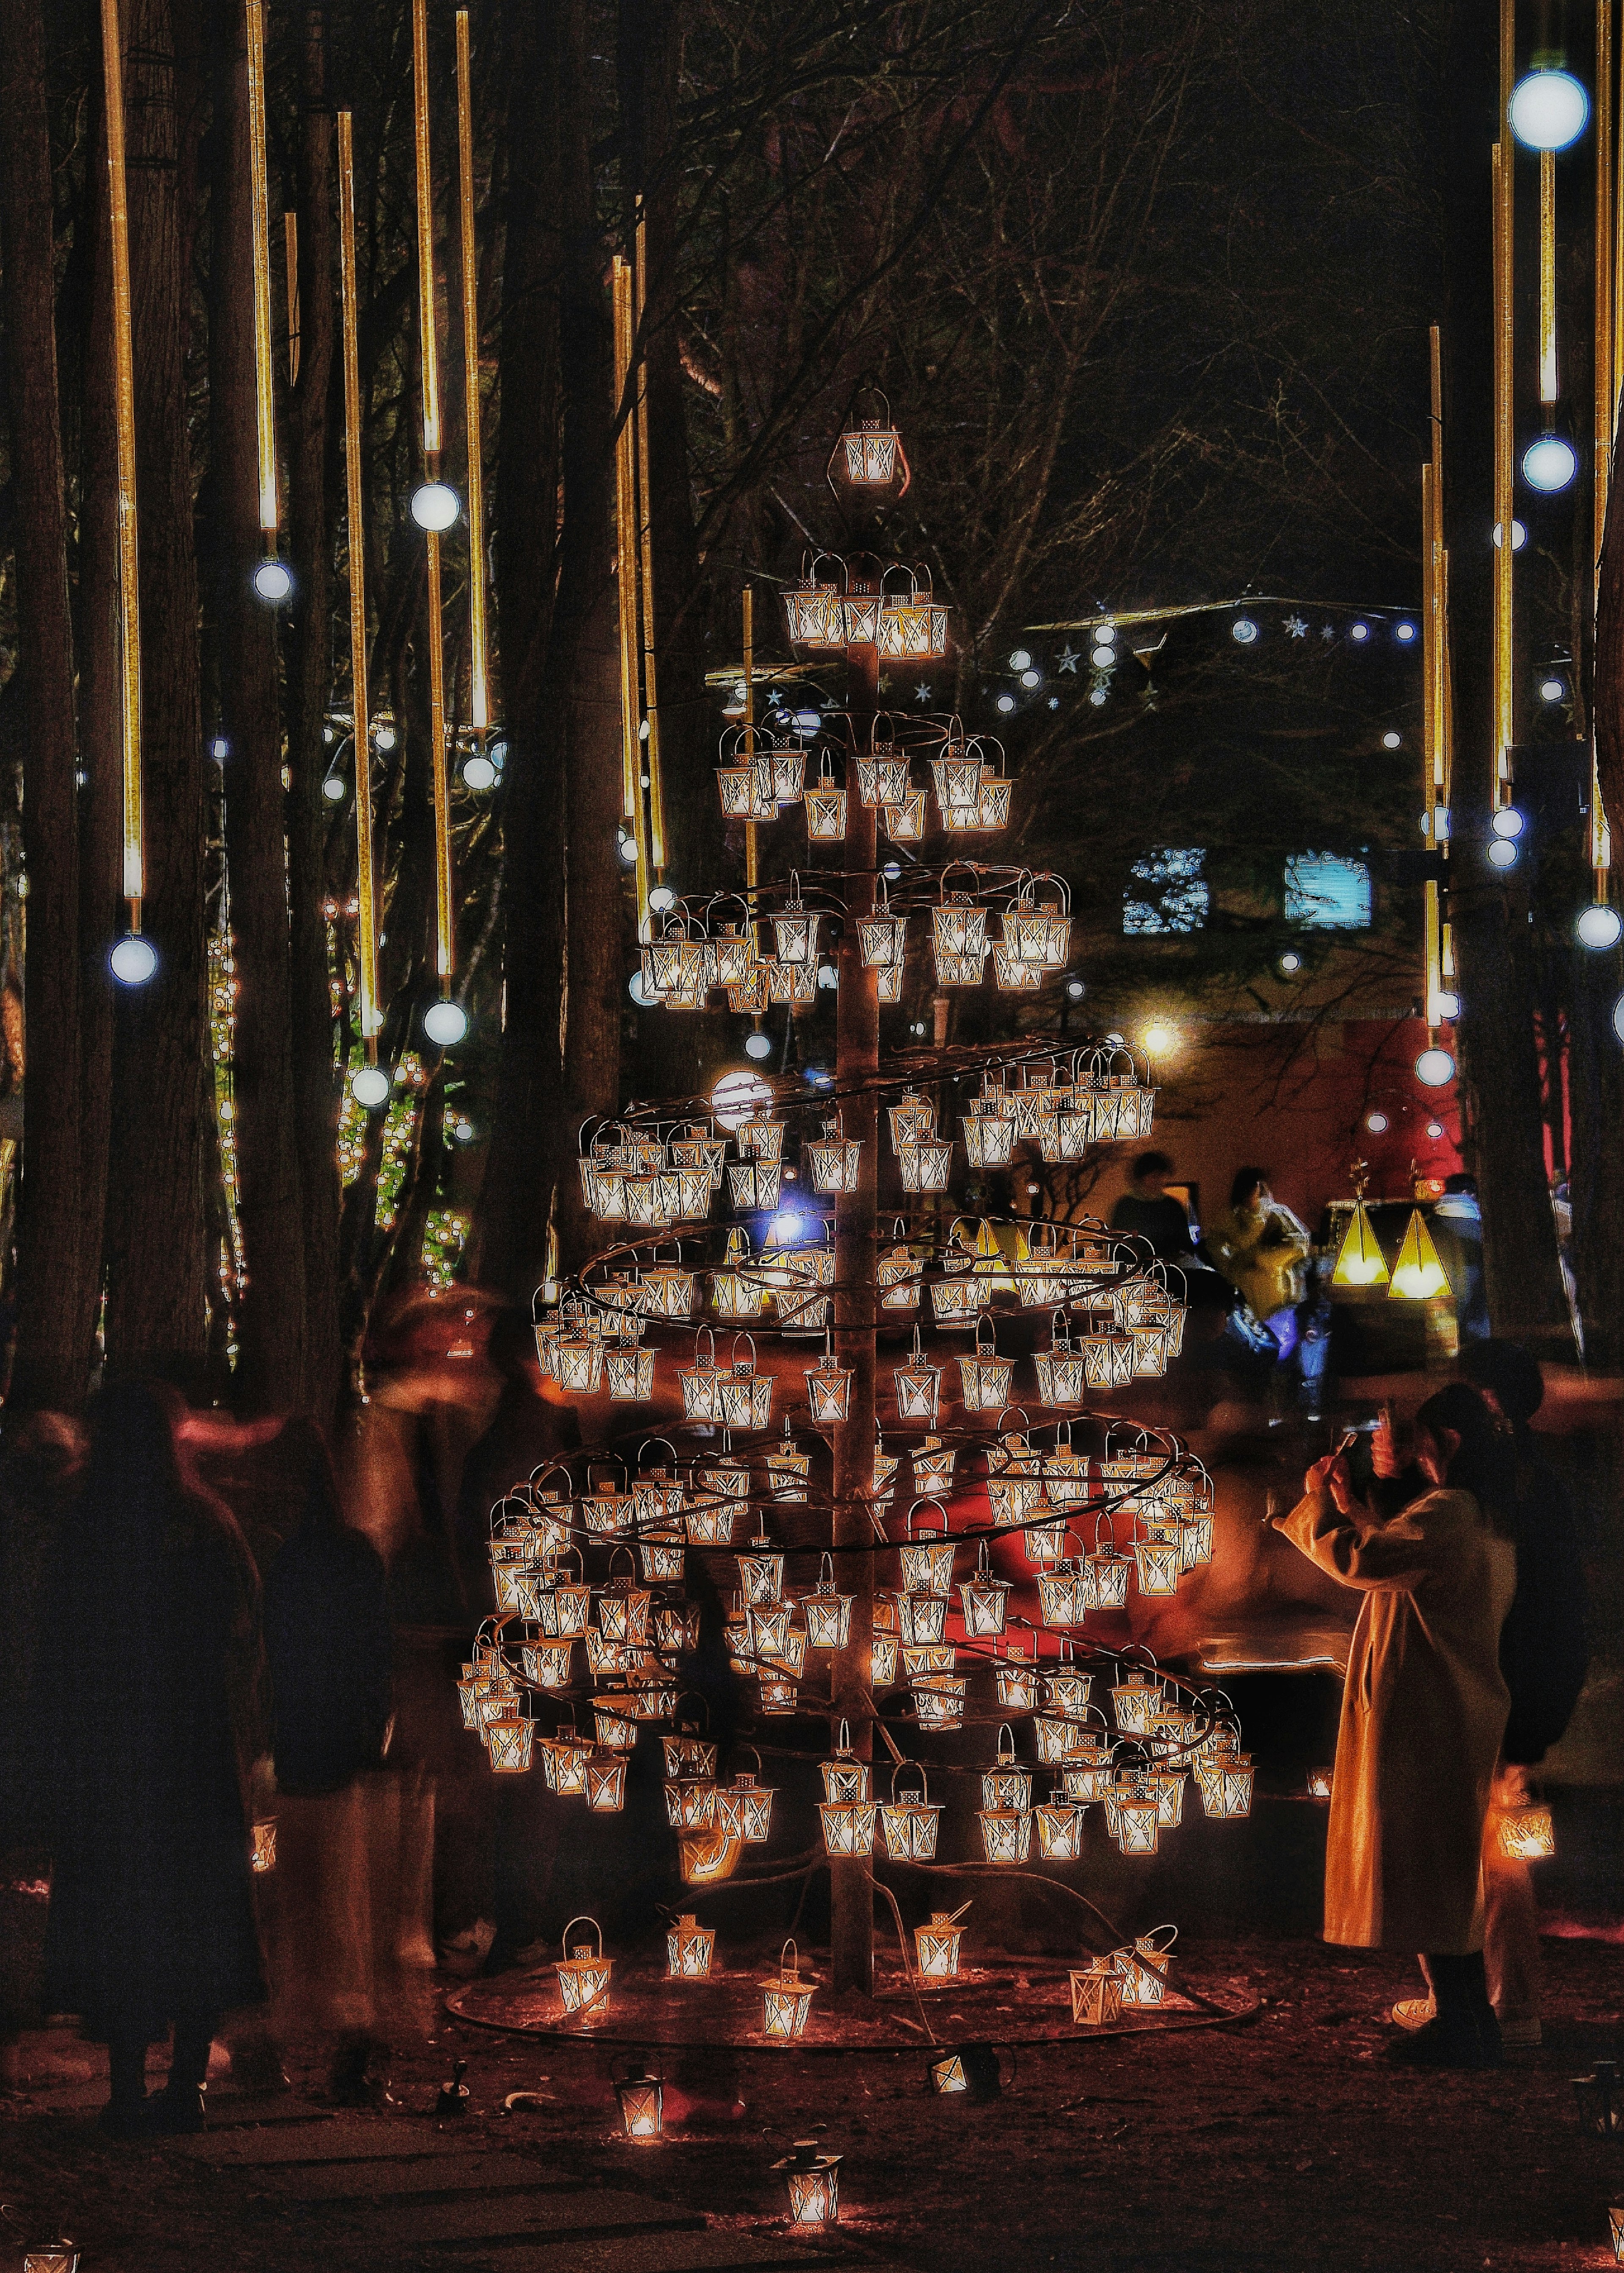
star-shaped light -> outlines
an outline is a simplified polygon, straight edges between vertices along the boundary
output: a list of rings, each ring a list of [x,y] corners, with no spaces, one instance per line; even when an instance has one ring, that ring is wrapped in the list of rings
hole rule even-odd
[[[1059,656],[1059,670],[1063,672],[1076,673],[1081,655],[1072,649],[1068,642]]]
[[[1328,641],[1333,640],[1336,635],[1335,626],[1328,625],[1321,626],[1321,640]]]
[[[1283,626],[1294,640],[1305,637],[1308,628],[1306,622],[1299,616],[1293,614],[1283,619]]]
[[[920,683],[916,686],[916,701],[923,704],[929,701],[931,694],[931,688],[927,684]]]

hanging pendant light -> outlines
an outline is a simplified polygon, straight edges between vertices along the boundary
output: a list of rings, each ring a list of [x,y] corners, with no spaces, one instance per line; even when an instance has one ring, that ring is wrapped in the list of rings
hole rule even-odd
[[[1418,1207],[1413,1210],[1388,1286],[1388,1298],[1426,1300],[1449,1292],[1449,1283],[1427,1226]]]

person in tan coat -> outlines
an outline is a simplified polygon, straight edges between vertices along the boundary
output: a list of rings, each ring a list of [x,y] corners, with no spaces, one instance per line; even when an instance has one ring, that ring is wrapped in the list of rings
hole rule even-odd
[[[1429,1487],[1385,1523],[1359,1502],[1340,1452],[1309,1470],[1303,1500],[1276,1527],[1322,1570],[1364,1596],[1351,1648],[1337,1744],[1326,1861],[1325,1938],[1338,1946],[1417,1951],[1434,1992],[1436,2016],[1392,2050],[1392,2057],[1421,2064],[1474,2067],[1500,2064],[1500,2032],[1485,1988],[1481,1840],[1510,1699],[1499,1666],[1500,1631],[1515,1588],[1515,1558],[1501,1503],[1508,1464],[1493,1417],[1475,1389],[1455,1382],[1429,1399],[1416,1418],[1416,1455]]]

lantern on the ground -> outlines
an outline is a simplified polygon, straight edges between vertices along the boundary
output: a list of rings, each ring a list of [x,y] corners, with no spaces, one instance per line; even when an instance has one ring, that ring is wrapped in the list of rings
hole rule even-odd
[[[966,1904],[952,1914],[933,1911],[929,1923],[915,1928],[917,1969],[922,1977],[932,1982],[952,1979],[959,1977],[961,1947],[963,1930],[957,1922],[969,1905]]]
[[[633,2062],[625,2075],[613,2080],[625,2137],[640,2141],[659,2140],[662,2134],[662,2081],[650,2074],[641,2060]]]
[[[604,1957],[602,1928],[593,1917],[583,1916],[571,1920],[560,1939],[567,1955],[555,1963],[565,2014],[582,2019],[595,2021],[607,2017],[613,1962]],[[589,1940],[573,1947],[569,1937],[578,1925],[590,1926],[597,1937],[595,1952]]]
[[[1131,1946],[1114,1954],[1114,1961],[1123,1978],[1122,2005],[1142,2008],[1159,2007],[1164,2000],[1172,1943],[1177,1939],[1177,1927],[1167,1924],[1136,1939]]]
[[[76,2273],[79,2260],[78,2249],[69,2239],[62,2239],[36,2245],[24,2252],[23,2273]]]
[[[1591,2075],[1572,2079],[1582,2130],[1596,2137],[1613,2138],[1624,2132],[1624,2097],[1620,2097],[1618,2067],[1613,2060],[1597,2059]]]
[[[1073,2021],[1079,2025],[1103,2027],[1113,2024],[1119,2017],[1122,1998],[1122,1978],[1112,1958],[1097,1959],[1085,1969],[1072,1969],[1069,1975]]]
[[[253,1822],[251,1867],[255,1874],[267,1873],[274,1870],[276,1863],[276,1819],[273,1817]]]
[[[1552,1812],[1546,1804],[1531,1803],[1500,1812],[1497,1843],[1501,1855],[1508,1859],[1527,1861],[1547,1858],[1556,1853]]]
[[[792,2153],[772,2166],[785,2175],[790,2205],[790,2224],[796,2227],[819,2227],[837,2222],[839,2170],[842,2157],[819,2155],[815,2140],[796,2142]]]
[[[700,1926],[694,1914],[679,1914],[667,1930],[668,1978],[675,1980],[695,1980],[709,1978],[715,1941],[715,1930]]]
[[[759,1984],[763,1992],[763,2032],[769,2041],[782,2044],[799,2037],[805,2030],[815,1984],[798,1971],[798,1947],[792,1938],[783,1944],[778,1969]]]
[[[1610,2207],[1608,2213],[1611,2240],[1615,2261],[1624,2265],[1624,2206]]]
[[[891,1801],[879,1804],[880,1830],[887,1856],[894,1860],[922,1862],[935,1860],[941,1804],[929,1804],[926,1774],[921,1763],[902,1761],[893,1768]],[[919,1797],[898,1794],[897,1778],[905,1769],[919,1779]]]
[[[831,1555],[824,1553],[816,1589],[805,1598],[802,1605],[808,1647],[836,1650],[848,1646],[853,1595],[837,1593]]]

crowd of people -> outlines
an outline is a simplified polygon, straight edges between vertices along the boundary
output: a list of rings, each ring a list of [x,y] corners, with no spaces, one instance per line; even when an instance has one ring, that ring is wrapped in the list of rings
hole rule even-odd
[[[574,1416],[545,1399],[528,1327],[498,1317],[482,1428],[436,1482],[431,1444],[407,1425],[410,1399],[378,1398],[340,1445],[341,1474],[310,1423],[267,1424],[291,1519],[255,1537],[265,1579],[232,1510],[201,1481],[196,1453],[215,1423],[157,1383],[110,1379],[94,1398],[85,1439],[58,1416],[37,1416],[11,1433],[0,1464],[1,1553],[29,1627],[8,1634],[6,1677],[30,1663],[31,1692],[0,1760],[7,1844],[46,1857],[50,1901],[37,2010],[71,2014],[108,2049],[110,2095],[102,2122],[118,2138],[199,2127],[211,2043],[224,2040],[243,2080],[275,2088],[290,2033],[326,2037],[335,2099],[373,2097],[387,1977],[459,1944],[493,1970],[517,1962],[543,1928],[558,1842],[539,1779],[491,1779],[455,1736],[452,1671],[486,1604],[484,1542],[490,1501],[563,1447]],[[1570,1714],[1585,1672],[1581,1572],[1572,1510],[1530,1429],[1544,1385],[1531,1357],[1495,1341],[1470,1345],[1459,1378],[1423,1404],[1406,1453],[1389,1422],[1313,1464],[1283,1537],[1359,1599],[1342,1717],[1327,1849],[1326,1937],[1420,1956],[1427,1992],[1398,2007],[1400,2057],[1456,2066],[1486,2066],[1539,2034],[1537,1919],[1526,1868],[1501,1856],[1493,1829]],[[1301,1230],[1251,1170],[1207,1240],[1257,1317],[1286,1311]],[[1174,1259],[1189,1226],[1154,1158],[1136,1178],[1132,1227]],[[251,1871],[254,1825],[276,1820],[274,1894]],[[632,1842],[599,1858],[641,1897],[649,1864]],[[147,2047],[171,2037],[168,2083],[147,2097]],[[408,1490],[437,1513],[408,1524],[400,1500]]]

